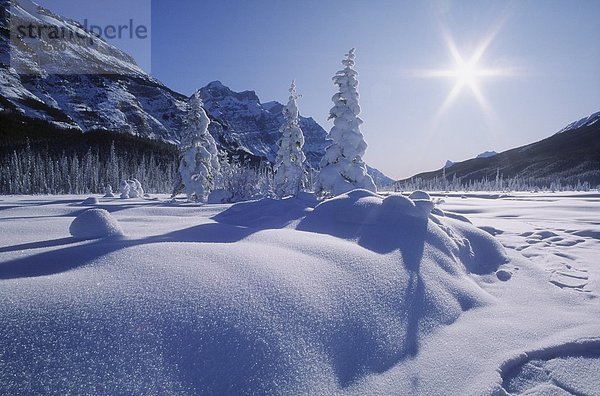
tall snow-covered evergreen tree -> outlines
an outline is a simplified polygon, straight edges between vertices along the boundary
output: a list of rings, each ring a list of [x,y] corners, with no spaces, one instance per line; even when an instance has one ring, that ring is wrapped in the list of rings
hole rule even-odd
[[[184,190],[189,200],[201,202],[206,201],[207,196],[215,186],[215,180],[219,177],[220,167],[217,148],[215,141],[208,131],[208,126],[210,121],[202,106],[203,104],[199,92],[196,92],[189,101],[190,111],[188,118],[188,125],[183,133],[184,138],[183,151],[183,155],[180,162],[179,169],[182,181],[185,186]]]
[[[304,141],[303,133],[299,125],[299,114],[297,105],[297,101],[300,97],[297,93],[294,81],[293,80],[289,90],[290,94],[288,104],[283,108],[284,122],[280,129],[282,136],[279,142],[279,147],[274,168],[274,193],[281,198],[285,196],[294,196],[300,191],[304,190],[307,180],[307,174],[305,168],[305,163],[306,157],[303,151]]]
[[[363,122],[358,116],[360,112],[357,73],[354,69],[355,61],[355,49],[351,49],[342,62],[345,67],[336,73],[333,78],[334,84],[338,86],[338,92],[331,98],[335,105],[330,111],[329,118],[334,120],[334,125],[328,135],[333,142],[326,150],[320,164],[321,169],[316,181],[316,192],[322,195],[337,195],[359,188],[376,191],[376,187],[372,179],[367,172],[366,166],[362,158],[365,153],[367,146],[359,127]]]

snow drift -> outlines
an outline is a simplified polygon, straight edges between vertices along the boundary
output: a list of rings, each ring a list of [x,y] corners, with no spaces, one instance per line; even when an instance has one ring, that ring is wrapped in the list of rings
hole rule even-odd
[[[0,363],[0,392],[12,394],[71,393],[238,394],[320,394],[351,390],[373,375],[383,373],[402,362],[416,358],[432,333],[455,322],[465,311],[489,305],[494,300],[468,273],[492,273],[505,259],[502,247],[488,234],[467,223],[430,214],[431,203],[394,195],[385,198],[362,189],[319,203],[309,194],[282,200],[263,200],[234,205],[210,219],[198,217],[198,211],[211,209],[190,208],[189,228],[183,227],[179,216],[176,228],[158,235],[139,234],[123,240],[105,239],[50,250],[2,263],[2,317],[0,337],[13,340],[3,345]],[[78,216],[71,227],[74,236],[97,228],[91,224],[113,225],[107,212],[94,208]],[[44,276],[10,277],[11,268],[42,262],[56,272],[44,271]],[[146,209],[148,214],[175,210],[167,205]],[[67,257],[69,268],[60,267]],[[59,309],[62,315],[47,315]]]

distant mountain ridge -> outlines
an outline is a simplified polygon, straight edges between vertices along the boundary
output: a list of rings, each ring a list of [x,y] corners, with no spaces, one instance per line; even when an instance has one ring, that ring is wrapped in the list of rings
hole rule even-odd
[[[485,158],[494,156],[498,153],[494,151],[486,151],[477,155],[475,158]],[[452,166],[452,165],[457,162],[451,160],[447,160],[443,168],[448,168]]]
[[[29,0],[0,0],[0,113],[42,120],[60,128],[82,131],[107,130],[178,144],[182,139],[181,132],[185,129],[188,110],[187,97],[172,90],[142,70],[129,55],[84,31],[78,22],[59,16]],[[216,80],[200,90],[211,123],[209,129],[221,148],[232,154],[238,154],[256,163],[263,160],[274,161],[279,137],[279,127],[283,123],[282,104],[273,101],[262,104],[254,91],[235,92]],[[49,59],[40,59],[26,38],[20,39],[10,36],[11,23],[16,21],[23,24],[50,24],[70,29],[98,42],[93,51],[81,42],[67,42],[67,54],[42,53]],[[309,164],[316,169],[328,143],[326,131],[310,117],[301,117],[300,125],[305,135],[305,150]],[[394,181],[371,167],[370,171],[379,185],[389,185]],[[69,74],[68,66],[76,63],[85,73]],[[20,71],[27,69],[27,74],[18,73],[15,67]],[[53,65],[49,73],[48,65]]]
[[[463,183],[476,182],[486,179],[493,180],[498,172],[505,179],[518,177],[523,180],[527,180],[533,184],[548,185],[553,181],[568,185],[575,185],[579,183],[587,182],[593,187],[600,185],[600,121],[600,111],[568,125],[557,133],[543,140],[502,152],[492,156],[472,159],[454,163],[449,167],[434,171],[419,173],[410,178],[397,181],[401,183],[419,179],[424,181],[437,179],[441,179],[445,173],[447,180],[460,179]]]
[[[600,119],[600,111],[592,114],[590,116],[584,117],[577,121],[573,122],[569,124],[556,133],[561,133],[576,129],[585,126],[591,126],[597,123]]]
[[[217,119],[225,120],[238,136],[243,147],[256,156],[265,158],[271,162],[275,160],[277,152],[277,142],[281,135],[279,129],[284,121],[282,112],[283,106],[280,102],[273,101],[262,104],[254,91],[235,92],[218,81],[214,81],[199,90],[205,108],[210,115]],[[300,116],[300,126],[303,131],[305,139],[304,149],[307,159],[313,168],[317,168],[326,146],[327,133],[313,118]]]
[[[477,155],[476,158],[487,158],[492,157],[498,154],[494,151],[486,151]]]

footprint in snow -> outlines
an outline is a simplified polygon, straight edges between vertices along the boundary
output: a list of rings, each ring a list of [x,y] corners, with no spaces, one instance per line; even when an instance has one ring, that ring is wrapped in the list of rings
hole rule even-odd
[[[496,275],[499,280],[505,282],[511,279],[512,278],[512,274],[510,271],[504,270],[498,270],[497,272],[496,270]]]
[[[559,257],[567,259],[572,261],[576,259],[574,256],[561,252],[556,252],[553,254]],[[570,268],[570,266],[566,266],[569,268]]]
[[[564,269],[550,271],[552,272],[549,282],[562,289],[570,289],[581,292],[589,292],[589,290],[585,290],[585,286],[587,286],[589,280],[587,271],[577,269],[567,264]]]
[[[586,229],[582,229],[584,230],[573,230],[567,231],[573,235],[585,238],[600,240],[600,230]]]
[[[600,339],[588,339],[524,353],[506,362],[500,369],[502,380],[502,389],[506,394],[518,395],[600,395],[598,387],[598,374],[600,370]]]
[[[566,239],[558,242],[556,242],[554,244],[555,246],[568,247],[577,245],[577,244],[585,242],[585,239],[581,239],[569,240]]]
[[[525,232],[518,235],[524,237],[528,237],[534,234],[533,233],[533,232]]]
[[[478,228],[494,236],[503,234],[504,232],[503,230],[490,226],[482,226]]]

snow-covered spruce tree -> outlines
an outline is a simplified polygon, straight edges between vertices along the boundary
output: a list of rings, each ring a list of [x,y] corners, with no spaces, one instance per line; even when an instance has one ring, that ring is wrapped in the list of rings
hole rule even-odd
[[[217,148],[215,141],[208,131],[208,126],[210,121],[202,106],[203,104],[198,92],[196,92],[189,101],[190,111],[188,118],[188,125],[183,132],[183,137],[184,141],[182,147],[183,154],[179,166],[179,171],[186,195],[190,201],[205,202],[208,195],[215,186],[215,180],[219,177],[220,167]]]
[[[283,108],[284,122],[280,129],[282,136],[279,142],[279,147],[274,168],[274,192],[280,198],[287,196],[294,196],[300,191],[304,190],[307,180],[307,174],[305,168],[305,163],[306,157],[303,151],[304,141],[303,133],[299,125],[299,114],[297,106],[297,101],[300,97],[297,93],[294,81],[293,80],[289,90],[290,94],[288,104]]]
[[[376,187],[372,179],[367,172],[366,166],[362,158],[365,153],[367,145],[359,128],[363,121],[357,116],[360,113],[357,73],[353,68],[355,61],[355,49],[351,49],[342,62],[344,69],[337,72],[333,78],[334,84],[338,86],[338,92],[331,98],[335,105],[330,111],[329,118],[334,120],[334,124],[328,136],[333,142],[326,150],[320,164],[320,171],[316,181],[315,191],[320,195],[325,196],[338,195],[357,188],[376,191]]]

